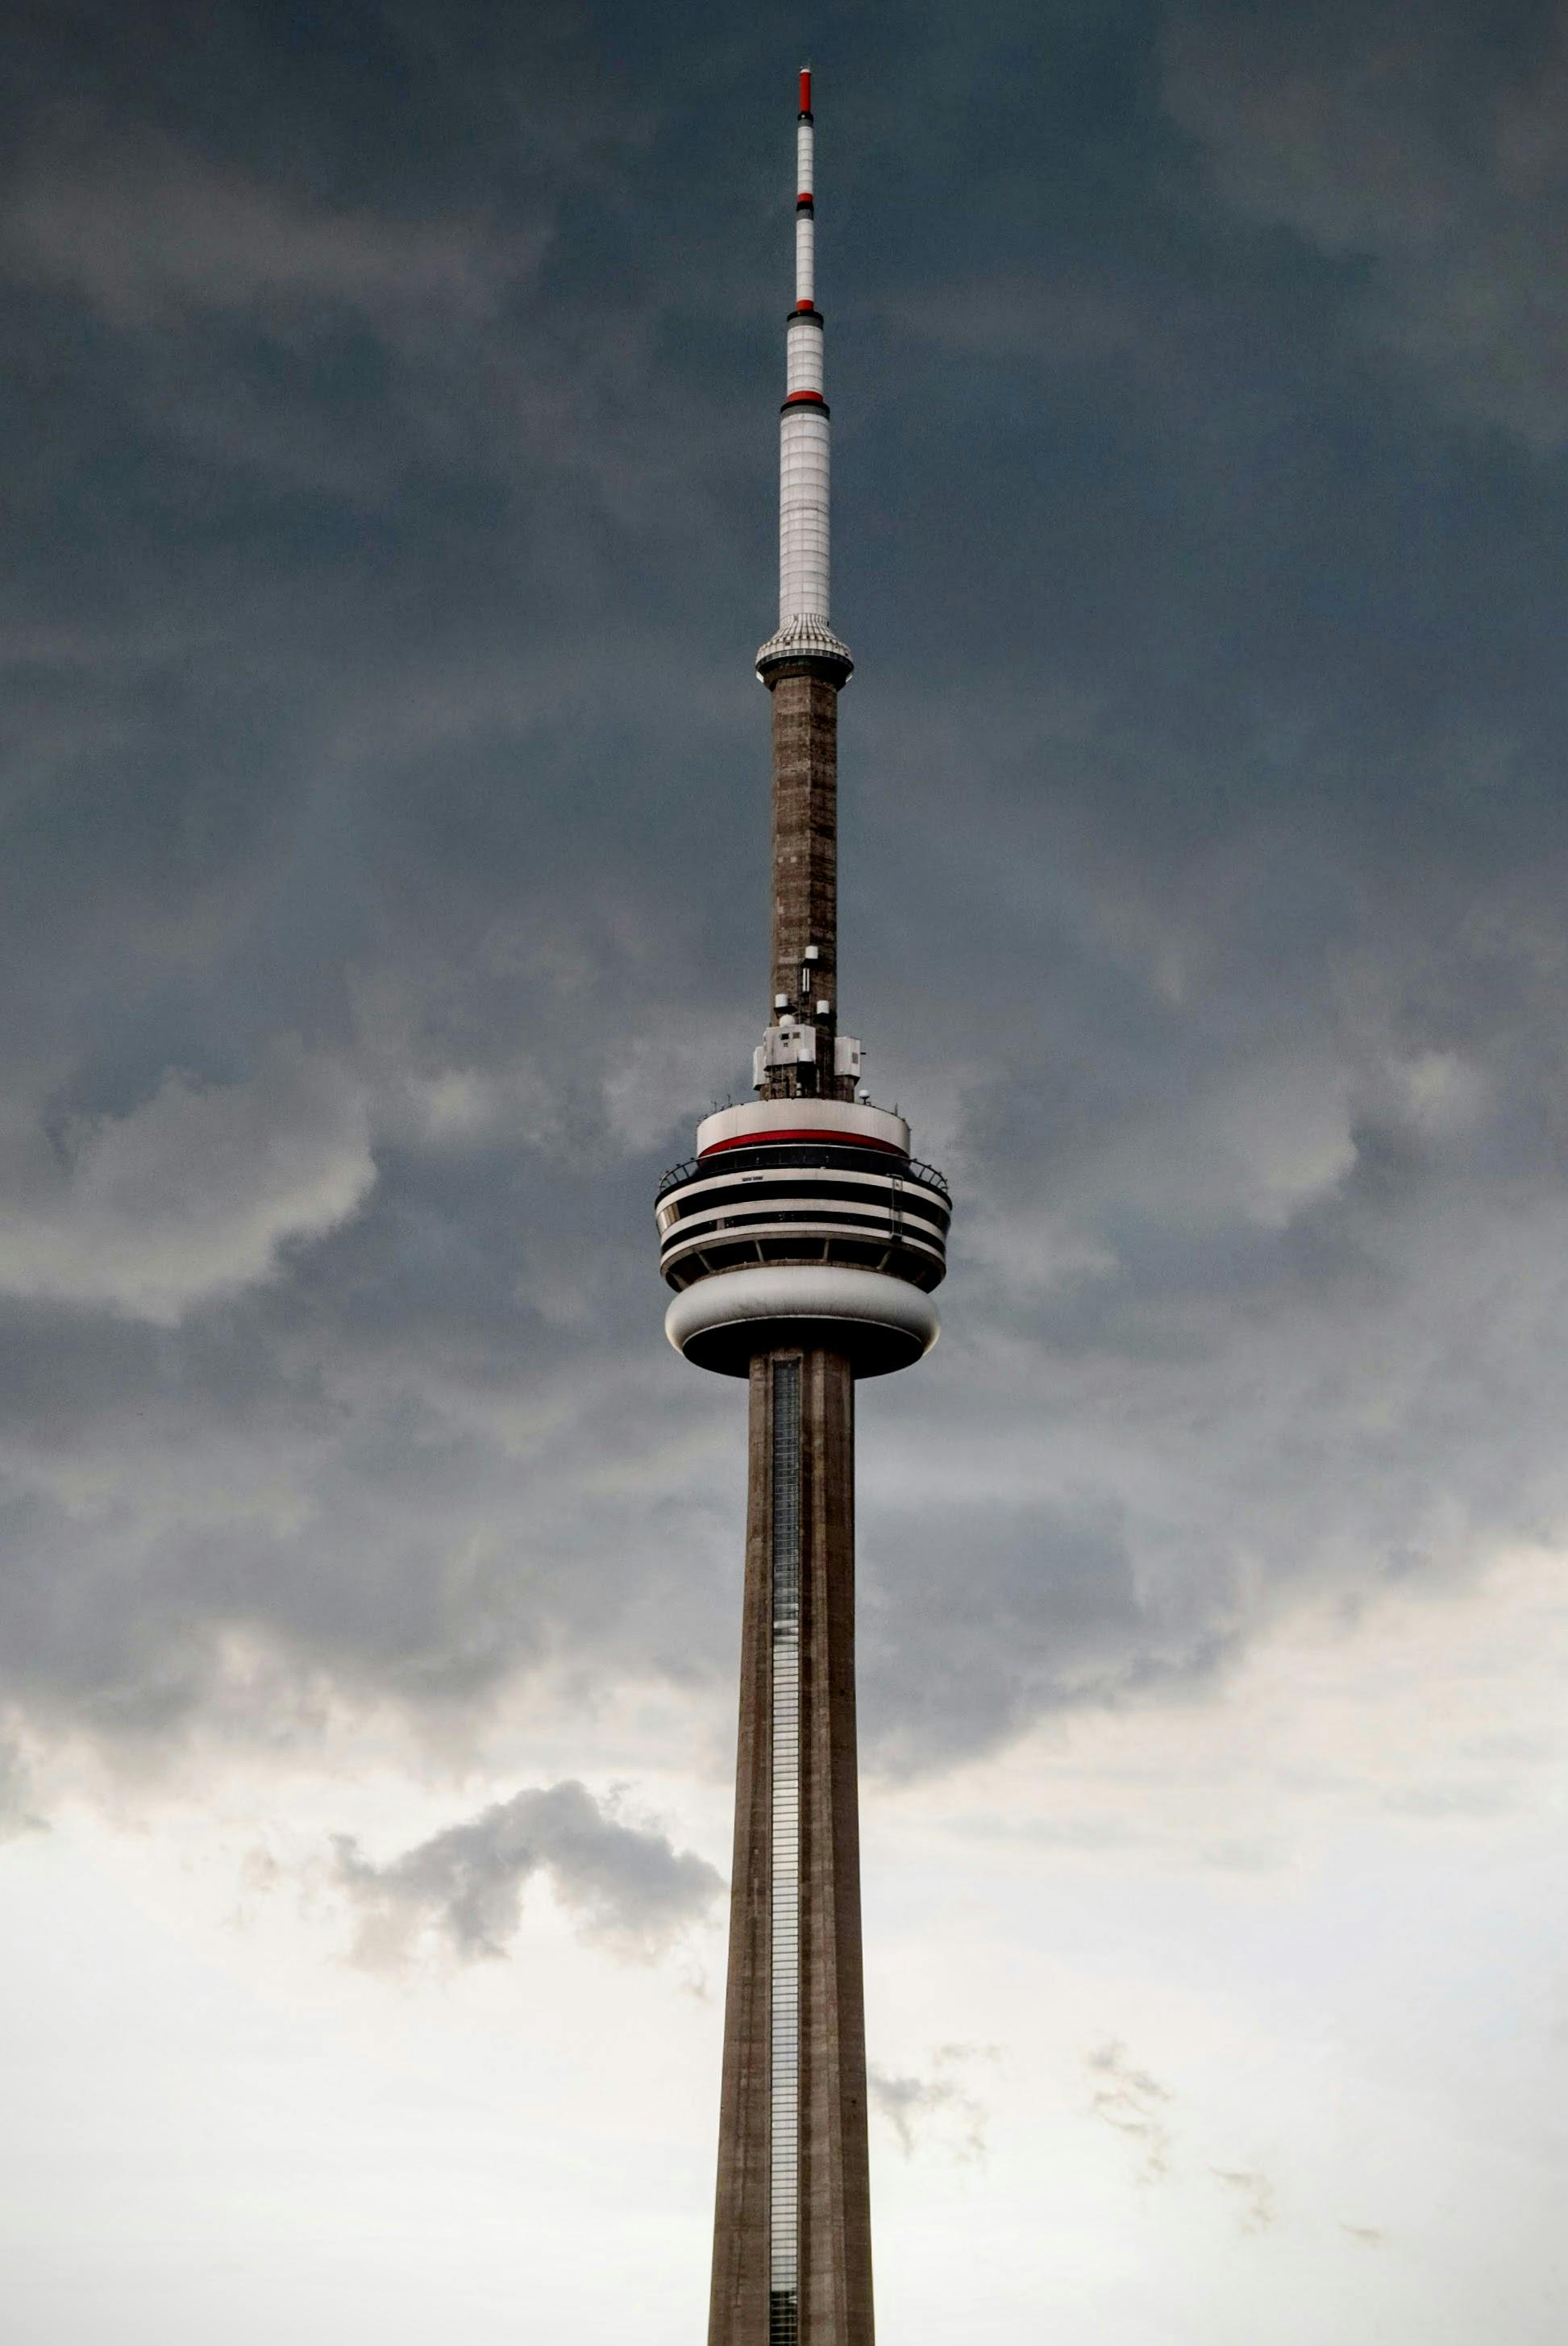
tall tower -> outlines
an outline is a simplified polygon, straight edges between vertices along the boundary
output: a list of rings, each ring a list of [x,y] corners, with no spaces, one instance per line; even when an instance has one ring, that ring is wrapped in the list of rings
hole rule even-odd
[[[787,328],[787,385],[780,426],[780,624],[756,658],[772,703],[772,887],[769,1019],[753,1061],[754,1105],[716,1111],[697,1127],[696,1157],[665,1177],[656,1205],[671,1342],[692,1362],[749,1382],[748,1489],[735,1838],[709,2346],[873,2346],[859,1855],[854,1656],[854,1382],[911,1365],[936,1340],[932,1292],[943,1277],[951,1199],[942,1176],[911,1159],[909,1127],[861,1088],[861,1045],[837,1029],[837,701],[853,662],[829,623],[829,412],[824,394],[824,321],[815,301],[814,136],[809,72],[801,73],[797,137],[796,292]]]

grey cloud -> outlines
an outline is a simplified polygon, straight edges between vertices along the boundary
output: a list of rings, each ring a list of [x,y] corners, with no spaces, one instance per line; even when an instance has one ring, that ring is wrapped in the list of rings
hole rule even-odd
[[[1238,2224],[1242,2233],[1257,2236],[1271,2229],[1277,2217],[1276,2195],[1274,2186],[1267,2176],[1253,2170],[1229,2169],[1213,2167],[1209,2172],[1231,2192],[1237,2195],[1240,2203]]]
[[[166,1073],[153,1095],[123,1116],[47,1115],[46,1106],[13,1093],[0,1131],[0,1171],[11,1205],[0,1243],[0,1291],[79,1304],[100,1304],[169,1325],[198,1302],[233,1292],[275,1273],[283,1245],[317,1237],[356,1211],[374,1180],[363,1099],[351,1073],[284,1041],[250,1081],[228,1087],[194,1085],[176,1070]]]
[[[1521,1805],[1521,1790],[1515,1780],[1485,1780],[1478,1778],[1468,1781],[1435,1781],[1410,1787],[1386,1795],[1387,1807],[1406,1816],[1440,1822],[1461,1821],[1486,1822],[1508,1814]]]
[[[1163,1571],[1140,1569],[1118,1511],[1094,1502],[1077,1511],[1060,1508],[1044,1494],[1033,1504],[995,1493],[983,1518],[963,1529],[965,1497],[916,1465],[911,1448],[899,1442],[895,1464],[881,1463],[877,1475],[887,1494],[870,1515],[862,1646],[869,1747],[879,1762],[900,1772],[946,1760],[1005,1738],[1044,1711],[1127,1698],[1208,1677],[1224,1663],[1240,1602],[1223,1584],[1226,1562],[1184,1556]],[[909,1495],[895,1497],[901,1466],[915,1482]],[[965,1556],[961,1585],[953,1584],[954,1556]]]
[[[90,1444],[50,1379],[71,1374],[91,1331],[29,1328],[34,1376],[11,1396],[10,1496],[0,1520],[0,1638],[8,1690],[39,1725],[78,1725],[176,1760],[193,1733],[309,1747],[334,1702],[392,1698],[447,1739],[481,1734],[497,1692],[530,1669],[582,1676],[592,1690],[649,1670],[713,1698],[728,1646],[724,1515],[694,1515],[689,1481],[735,1484],[728,1460],[716,1474],[679,1386],[661,1413],[646,1385],[604,1352],[585,1367],[574,1335],[499,1299],[484,1307],[484,1254],[473,1256],[475,1308],[431,1320],[421,1372],[373,1319],[380,1271],[373,1248],[360,1268],[368,1300],[361,1361],[323,1363],[306,1335],[270,1327],[270,1296],[238,1328],[169,1343],[157,1332],[117,1349],[97,1372],[103,1393]],[[595,1432],[606,1404],[623,1413],[626,1435],[607,1459]],[[521,1374],[504,1362],[520,1343],[535,1356]]]
[[[888,2121],[906,2158],[912,2157],[919,2143],[932,2142],[960,2161],[983,2158],[989,2110],[971,2091],[967,2073],[977,2060],[996,2060],[997,2048],[954,2044],[936,2050],[928,2074],[894,2074],[871,2065],[868,2079],[871,2106]]]
[[[280,323],[319,303],[365,312],[382,321],[422,310],[484,313],[510,280],[531,275],[543,244],[542,233],[498,245],[480,220],[402,221],[369,212],[331,209],[252,177],[218,169],[169,142],[149,139],[117,145],[112,133],[88,139],[77,125],[73,138],[33,149],[0,219],[0,256],[13,272],[69,287],[83,294],[117,324],[144,327],[186,310],[258,311]]]
[[[404,1963],[421,1943],[439,1943],[463,1963],[504,1956],[519,1925],[524,1890],[540,1875],[575,1918],[582,1936],[650,1958],[707,1913],[723,1886],[719,1874],[695,1852],[677,1851],[667,1834],[624,1821],[576,1780],[522,1791],[379,1865],[367,1859],[352,1836],[334,1840],[333,1882],[358,1911],[357,1959],[372,1966]]]
[[[0,1737],[0,1843],[45,1829],[44,1821],[33,1809],[31,1777],[25,1763],[16,1749]]]
[[[915,346],[929,349],[932,342],[978,363],[1007,362],[1022,356],[1059,367],[1084,366],[1136,353],[1143,347],[1145,323],[1135,304],[1117,287],[1088,284],[1044,260],[1034,271],[996,278],[971,268],[921,300],[893,310],[891,321]]]
[[[1169,2114],[1176,2098],[1172,2089],[1133,2060],[1124,2042],[1112,2039],[1088,2055],[1086,2065],[1093,2085],[1090,2110],[1094,2118],[1127,2140],[1136,2158],[1135,2179],[1144,2188],[1166,2179],[1176,2170],[1176,2137]],[[1239,2232],[1258,2237],[1273,2229],[1278,2214],[1276,2188],[1269,2178],[1259,2169],[1209,2165],[1208,2172],[1236,2200]]]
[[[1087,2066],[1094,2084],[1090,2109],[1095,2120],[1127,2138],[1136,2156],[1136,2180],[1144,2186],[1164,2179],[1171,2173],[1175,2147],[1173,2134],[1163,2115],[1174,2097],[1169,2090],[1148,2072],[1134,2066],[1123,2043],[1113,2039],[1088,2055]]]
[[[944,1349],[893,1410],[867,1402],[897,1461],[879,1473],[867,1518],[869,1729],[874,1748],[932,1747],[940,1731],[981,1739],[1045,1705],[1179,1693],[1217,1672],[1293,1590],[1375,1587],[1420,1547],[1434,1589],[1513,1536],[1552,1536],[1568,1497],[1550,1425],[1562,1402],[1562,1368],[1548,1330],[1564,1219],[1553,1118],[1562,1076],[1548,1033],[1533,1068],[1517,1052],[1538,1013],[1522,1000],[1513,1038],[1410,1034],[1357,1012],[1336,1035],[1237,1083],[1241,1049],[1185,1072],[1185,1092],[1116,1105],[1098,1136],[1081,1107],[1053,1127],[1019,1089],[1006,1102],[983,1200],[970,1191],[955,1278],[986,1303],[949,1322]],[[961,1459],[942,1447],[943,1414],[984,1392],[1018,1433],[1003,1443],[972,1431]],[[1494,1210],[1494,1169],[1511,1159],[1509,1213]],[[1273,1204],[1254,1173],[1234,1178],[1244,1150],[1277,1186]],[[1315,1135],[1313,1092],[1334,1108]],[[1227,1134],[1232,1102],[1250,1095],[1244,1119]],[[1183,1155],[1200,1127],[1202,1164]],[[960,1589],[950,1558],[969,1559]]]
[[[1423,7],[1419,22],[1397,5],[1349,9],[1334,5],[1265,14],[1226,7],[1178,14],[1167,42],[1165,97],[1176,119],[1200,141],[1224,194],[1260,219],[1287,224],[1331,255],[1369,260],[1377,273],[1361,314],[1368,332],[1419,367],[1430,389],[1446,404],[1510,429],[1542,452],[1560,447],[1568,433],[1568,327],[1558,294],[1568,253],[1568,212],[1562,197],[1568,58],[1560,17],[1543,15],[1536,30],[1499,26],[1492,12],[1450,5]]]

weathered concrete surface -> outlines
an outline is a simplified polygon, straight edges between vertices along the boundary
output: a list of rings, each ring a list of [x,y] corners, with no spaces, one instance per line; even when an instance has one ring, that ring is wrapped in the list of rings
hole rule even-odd
[[[803,1617],[801,1708],[801,1971],[800,2290],[802,2346],[871,2346],[873,2338],[860,1866],[854,1635],[854,1385],[847,1362],[836,1353],[807,1352],[802,1368]]]
[[[854,1086],[833,1076],[833,1046],[838,1013],[837,928],[837,684],[804,668],[782,673],[772,686],[773,761],[771,967],[770,1002],[781,993],[800,1015],[815,1019],[820,1030],[818,1066],[769,1070],[767,1096],[852,1096]],[[804,949],[812,944],[819,947],[819,961],[807,965]],[[818,998],[830,1005],[825,1017],[814,1012]],[[802,993],[802,968],[810,967],[810,984]]]
[[[709,2335],[710,2346],[769,2346],[770,2003],[769,1978],[772,1831],[770,1748],[771,1690],[772,1430],[771,1361],[764,1355],[750,1363],[748,1500],[744,1585],[735,1825]]]
[[[799,2086],[799,2346],[873,2346],[859,1847],[854,1653],[853,1380],[842,1356],[809,1350],[801,1358],[800,1876],[801,2041]],[[772,1372],[776,1355],[751,1366],[749,1479],[735,1850],[709,2346],[769,2346],[770,1860]]]

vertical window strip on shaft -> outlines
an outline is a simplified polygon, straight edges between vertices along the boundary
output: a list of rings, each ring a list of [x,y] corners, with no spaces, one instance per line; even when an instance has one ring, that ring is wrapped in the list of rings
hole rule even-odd
[[[799,2331],[799,1822],[800,1502],[800,1360],[791,1359],[774,1363],[772,1387],[771,1526],[771,1720],[772,1872],[771,1892],[770,2308],[769,2346],[796,2346]]]

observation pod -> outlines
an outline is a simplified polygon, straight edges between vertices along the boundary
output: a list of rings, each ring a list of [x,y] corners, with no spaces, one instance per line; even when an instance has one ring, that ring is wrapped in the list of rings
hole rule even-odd
[[[859,1102],[788,1099],[720,1110],[698,1125],[697,1157],[666,1175],[657,1200],[661,1271],[677,1294],[665,1318],[667,1339],[693,1364],[738,1378],[748,1375],[752,1357],[788,1346],[826,1350],[844,1357],[857,1379],[911,1366],[931,1348],[940,1327],[931,1296],[944,1276],[951,1200],[943,1177],[911,1156],[909,1128],[902,1117]]]

